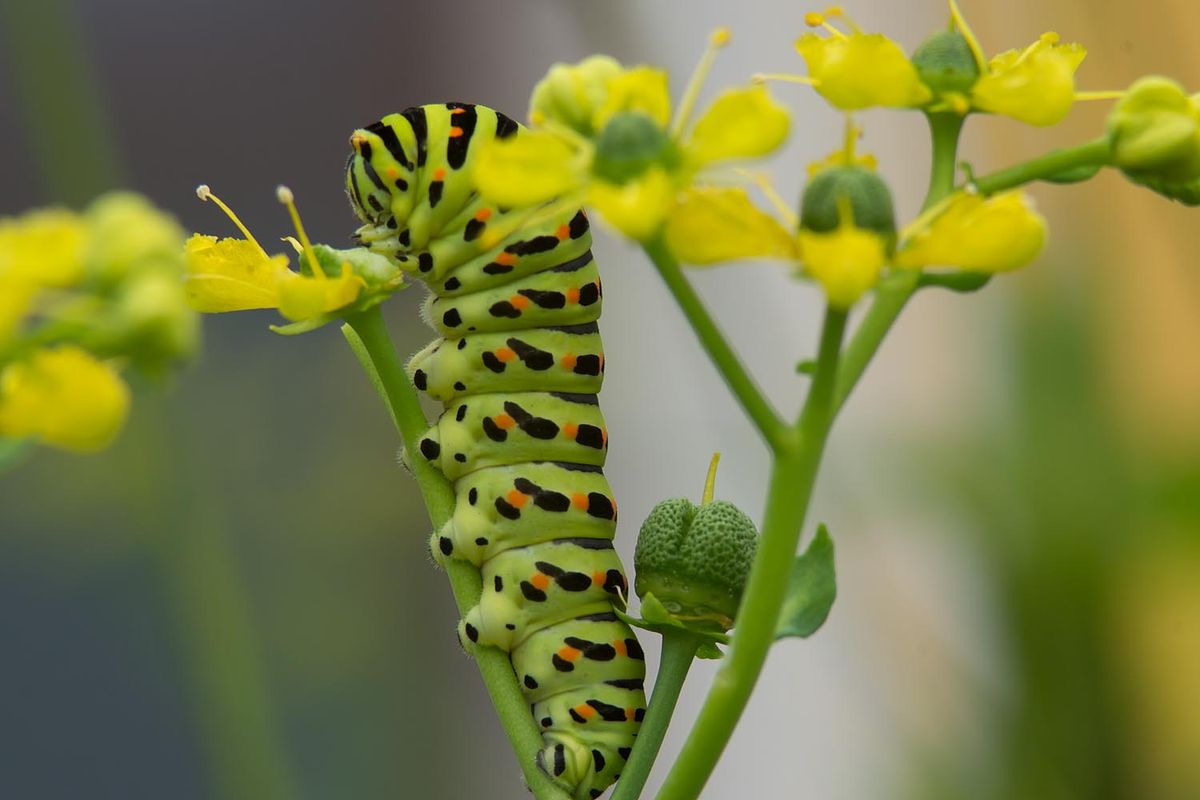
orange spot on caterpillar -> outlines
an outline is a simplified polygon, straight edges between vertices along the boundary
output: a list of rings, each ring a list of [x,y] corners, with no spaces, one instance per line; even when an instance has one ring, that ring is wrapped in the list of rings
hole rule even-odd
[[[580,704],[573,709],[578,715],[586,719],[591,719],[597,713],[595,709],[589,705],[585,704]]]
[[[626,708],[625,711],[625,716],[626,720],[633,720],[636,715],[636,709],[632,708]]]
[[[362,144],[366,142],[366,137],[358,133],[356,133],[351,136],[350,141],[351,145],[356,151],[360,150]]]
[[[512,349],[505,347],[496,350],[495,355],[501,362],[508,362],[513,360],[517,357],[516,353]]]
[[[481,208],[474,214],[474,219],[481,222],[488,220],[492,214],[492,209],[488,208]]]
[[[530,302],[529,298],[522,295],[514,295],[509,301],[512,306],[520,310],[523,310],[529,306]]]
[[[451,126],[449,133],[449,138],[457,138],[463,136],[463,128],[456,126]]]
[[[399,171],[394,167],[388,167],[385,171],[388,177],[393,179],[399,176]]]
[[[606,579],[606,573],[598,571],[593,573],[592,578],[593,585],[599,586],[603,585]]]
[[[578,426],[574,423],[567,423],[562,426],[563,433],[569,438],[574,439],[578,432]]]
[[[555,235],[560,241],[569,238],[570,232],[569,226],[566,224],[561,224],[556,230]]]
[[[566,298],[569,303],[578,303],[580,296],[580,289],[576,288],[569,288],[566,292]]]
[[[557,655],[564,660],[572,662],[578,659],[581,655],[581,651],[573,647],[565,646],[558,651]]]
[[[514,418],[507,414],[503,413],[493,418],[494,423],[499,427],[506,430],[513,428],[516,424]]]
[[[457,107],[450,109],[450,115],[455,116],[460,114],[465,113],[466,109],[461,107]]]
[[[612,645],[617,654],[623,657],[628,655],[627,647],[623,639],[617,639],[612,642]]]
[[[445,169],[440,167],[434,170],[433,175],[433,181],[440,181],[444,180],[445,174]]]
[[[516,508],[521,508],[525,506],[529,500],[529,496],[515,489],[508,491],[506,497],[507,501]]]
[[[534,575],[530,580],[530,583],[540,590],[545,591],[550,585],[550,577],[540,572]]]
[[[571,497],[571,502],[574,507],[580,510],[586,510],[589,504],[587,496],[582,493],[574,493]]]
[[[568,353],[561,358],[560,362],[563,367],[567,369],[574,369],[578,358],[573,354]]]
[[[499,264],[508,266],[512,266],[517,262],[518,258],[515,254],[507,252],[502,252],[497,255],[495,261]]]
[[[607,431],[605,427],[601,427],[601,431],[602,445],[607,446],[608,436]]]

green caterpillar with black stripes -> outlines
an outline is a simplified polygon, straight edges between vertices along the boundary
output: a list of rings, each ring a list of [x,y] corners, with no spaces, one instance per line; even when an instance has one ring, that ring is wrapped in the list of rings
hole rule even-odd
[[[465,559],[480,567],[485,591],[458,627],[465,647],[492,644],[507,651],[545,739],[538,764],[576,798],[596,798],[617,779],[634,743],[645,709],[643,652],[630,628],[614,614],[627,596],[627,581],[613,545],[617,512],[603,468],[608,435],[597,401],[605,367],[600,336],[601,289],[586,216],[578,209],[550,216],[493,207],[476,193],[470,175],[472,154],[493,139],[519,135],[520,126],[505,115],[480,105],[448,103],[413,107],[354,132],[347,170],[347,194],[364,225],[355,233],[363,245],[388,256],[431,288],[424,310],[441,336],[412,358],[407,368],[416,387],[445,404],[445,411],[421,441],[418,455],[436,465],[455,485],[456,507],[450,523],[433,535],[431,547],[436,559]]]

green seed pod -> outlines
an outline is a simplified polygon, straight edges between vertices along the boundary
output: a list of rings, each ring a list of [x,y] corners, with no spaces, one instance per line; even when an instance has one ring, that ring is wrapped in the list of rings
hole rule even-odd
[[[887,185],[874,171],[862,166],[850,165],[830,167],[820,172],[808,182],[802,197],[800,228],[818,233],[827,233],[836,230],[842,222],[843,206],[849,207],[855,227],[876,232],[890,239],[895,236],[895,219],[891,194]]]
[[[706,628],[727,630],[731,627],[747,581],[756,550],[758,534],[751,519],[731,503],[719,501],[697,506],[683,497],[662,501],[653,509],[641,527],[634,557],[636,575],[635,589],[640,598],[652,593],[675,618]]]
[[[597,137],[593,168],[595,175],[612,183],[621,184],[639,176],[651,167],[657,165],[669,170],[677,165],[679,158],[677,148],[667,133],[647,114],[635,111],[617,113],[608,121]]]
[[[965,37],[957,30],[946,30],[934,34],[924,41],[913,54],[911,60],[924,84],[937,93],[942,94],[950,92],[967,93],[980,77],[979,67]]]

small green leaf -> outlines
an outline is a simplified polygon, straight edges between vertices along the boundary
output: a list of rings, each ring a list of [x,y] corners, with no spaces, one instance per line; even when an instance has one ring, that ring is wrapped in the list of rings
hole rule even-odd
[[[695,656],[696,658],[713,660],[722,658],[724,654],[720,649],[715,642],[705,642],[698,647]]]
[[[942,288],[959,293],[971,293],[977,291],[987,285],[992,278],[992,274],[978,271],[963,270],[954,272],[932,273],[925,272],[921,274],[918,283],[918,287],[935,287]]]
[[[775,638],[807,637],[813,634],[824,624],[836,596],[836,588],[833,543],[823,523],[806,551],[794,560],[788,590],[777,625]]]
[[[1153,178],[1140,178],[1127,175],[1132,181],[1151,190],[1160,195],[1188,206],[1200,205],[1200,179],[1181,182],[1169,182]]]
[[[798,374],[811,375],[815,373],[816,367],[816,361],[812,359],[806,359],[799,362],[796,366],[796,371]]]
[[[660,601],[651,593],[647,592],[641,599],[641,611],[643,619],[648,623],[669,624],[676,624],[670,613]]]

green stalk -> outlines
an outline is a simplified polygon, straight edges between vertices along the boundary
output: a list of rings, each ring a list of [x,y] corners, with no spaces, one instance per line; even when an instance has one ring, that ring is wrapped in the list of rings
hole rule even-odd
[[[1026,184],[1037,180],[1049,178],[1078,168],[1104,166],[1111,162],[1111,146],[1107,137],[1103,136],[1079,145],[1054,150],[1036,158],[995,172],[974,181],[975,188],[983,195],[989,195]]]
[[[691,800],[699,795],[725,747],[751,695],[775,637],[776,625],[828,432],[834,416],[834,391],[840,348],[846,325],[846,312],[828,309],[825,317],[812,385],[795,429],[799,446],[787,446],[777,453],[770,480],[762,534],[729,649],[687,741],[659,793],[658,800]]]
[[[429,426],[415,389],[404,370],[390,338],[378,306],[348,318],[343,333],[386,405],[409,453],[418,453],[418,442]],[[475,659],[502,726],[516,754],[527,784],[537,800],[568,800],[568,795],[536,765],[536,757],[543,744],[541,735],[529,711],[529,707],[511,666],[508,653],[491,646],[475,647]],[[434,531],[440,530],[451,517],[455,504],[454,488],[441,472],[421,458],[412,458],[410,465],[424,499]],[[481,592],[480,571],[470,562],[450,560],[446,568],[458,609],[462,615],[478,604]]]
[[[645,250],[681,309],[717,370],[764,439],[774,451],[784,446],[788,437],[787,427],[748,373],[741,361],[726,340],[709,312],[682,272],[678,262],[660,238],[646,243]]]
[[[621,773],[621,777],[610,800],[635,800],[639,798],[657,756],[673,715],[681,690],[697,651],[705,640],[680,629],[665,629],[662,634],[662,646],[659,665],[650,702],[631,754]]]
[[[842,407],[881,345],[884,338],[918,287],[920,273],[917,269],[894,273],[876,289],[874,301],[847,346],[843,356],[836,387],[834,409],[836,414]],[[930,182],[921,211],[927,210],[954,191],[958,141],[965,118],[956,114],[927,114],[931,135],[932,149]]]

